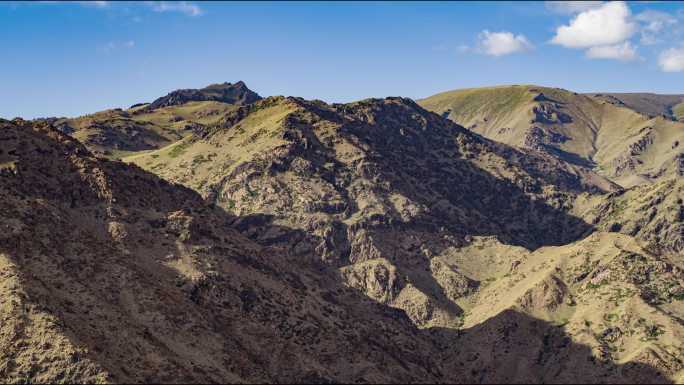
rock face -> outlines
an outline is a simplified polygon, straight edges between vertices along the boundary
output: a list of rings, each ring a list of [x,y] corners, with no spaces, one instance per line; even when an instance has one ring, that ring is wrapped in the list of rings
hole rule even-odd
[[[238,105],[243,105],[252,103],[262,99],[259,95],[248,88],[244,82],[240,81],[234,84],[229,83],[213,84],[201,89],[183,89],[174,91],[163,97],[157,99],[145,107],[146,112],[160,108],[184,104],[191,101],[214,101]]]
[[[651,185],[639,186],[620,193],[611,194],[605,197],[597,197],[597,201],[592,205],[590,210],[580,214],[589,222],[595,224],[599,229],[621,233],[633,236],[642,241],[646,247],[656,253],[680,254],[684,253],[684,180],[680,177],[661,181]]]

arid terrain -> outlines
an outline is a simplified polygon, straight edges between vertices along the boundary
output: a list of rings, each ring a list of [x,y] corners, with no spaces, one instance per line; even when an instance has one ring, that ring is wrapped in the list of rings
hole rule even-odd
[[[339,104],[288,96],[260,97],[242,81],[174,91],[153,101],[72,118],[0,121],[0,382],[195,383],[337,383],[684,383],[684,95],[578,93],[556,88],[522,85],[448,91],[417,101],[397,96]]]

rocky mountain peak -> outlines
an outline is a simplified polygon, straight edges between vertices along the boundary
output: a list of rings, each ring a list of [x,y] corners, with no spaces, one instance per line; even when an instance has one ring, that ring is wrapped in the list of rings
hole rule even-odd
[[[219,84],[213,84],[200,89],[181,89],[172,92],[163,97],[157,99],[144,108],[147,111],[170,106],[179,105],[192,101],[214,101],[231,104],[240,105],[250,104],[261,99],[259,95],[249,89],[243,81],[239,81],[234,84],[226,82]]]

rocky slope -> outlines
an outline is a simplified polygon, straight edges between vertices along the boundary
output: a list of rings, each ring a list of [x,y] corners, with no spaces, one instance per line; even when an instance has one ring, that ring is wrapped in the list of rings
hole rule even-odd
[[[681,321],[684,310],[684,271],[681,258],[668,258],[645,251],[632,237],[610,233],[595,233],[581,241],[558,247],[544,247],[532,252],[508,248],[491,239],[477,239],[469,249],[454,250],[439,257],[446,263],[460,266],[486,279],[486,284],[461,304],[465,308],[463,346],[446,368],[456,370],[463,361],[473,360],[478,363],[470,370],[472,382],[504,383],[519,382],[567,383],[586,381],[575,377],[594,373],[593,383],[612,383],[611,374],[599,374],[595,369],[597,365],[626,378],[627,382],[660,381],[652,378],[652,367],[668,375],[670,381],[681,381],[684,377],[684,326]],[[474,255],[488,260],[477,260]]]
[[[485,139],[421,108],[408,99],[369,100],[345,105],[331,105],[294,98],[269,98],[227,115],[220,123],[165,149],[125,159],[201,192],[206,199],[242,217],[241,225],[262,243],[284,243],[304,258],[316,258],[341,269],[346,281],[384,303],[406,310],[419,326],[458,325],[461,312],[454,300],[473,291],[479,284],[446,266],[433,265],[432,257],[447,248],[464,245],[472,235],[495,236],[504,242],[533,249],[544,245],[568,243],[591,232],[591,226],[567,213],[574,195],[585,192],[595,194],[616,189],[611,183],[579,166],[568,165],[542,153],[518,150]],[[273,224],[289,229],[301,229],[300,234],[274,230]],[[390,287],[373,288],[376,280],[391,282]]]
[[[682,376],[682,297],[681,220],[671,211],[681,207],[682,192],[675,181],[642,187],[662,189],[648,194],[634,190],[624,191],[579,165],[566,163],[543,151],[511,148],[488,140],[423,109],[407,99],[392,98],[337,105],[280,97],[267,99],[229,114],[220,122],[168,148],[126,159],[201,192],[206,199],[242,217],[236,226],[260,244],[281,246],[303,260],[318,259],[337,269],[343,282],[377,301],[405,311],[415,324],[432,335],[442,348],[446,373],[462,371],[454,382],[591,382],[672,380]],[[624,204],[620,199],[627,199],[630,212],[616,218],[613,208]],[[635,195],[643,196],[644,208],[631,203]],[[659,201],[657,197],[666,190],[668,198]]]
[[[653,184],[638,186],[631,189],[602,196],[583,196],[575,202],[574,213],[604,231],[618,232],[636,237],[649,250],[657,254],[664,254],[684,255],[684,178],[674,178],[661,181]]]
[[[499,87],[450,91],[418,101],[421,105],[489,138],[518,147],[533,148],[547,152],[564,161],[592,168],[600,174],[625,187],[684,175],[684,169],[680,167],[684,137],[684,123],[673,121],[670,116],[650,115],[643,113],[659,106],[664,108],[662,104],[649,104],[637,95],[622,95],[624,103],[615,97],[582,95],[561,89],[535,86],[503,86]]]
[[[579,166],[570,166],[544,154],[496,144],[424,110],[409,100],[394,98],[331,106],[294,98],[272,98],[229,112],[223,119],[172,146],[130,159],[159,172],[189,170],[177,178],[204,193],[205,197],[132,166],[93,157],[81,144],[52,128],[20,121],[0,123],[0,210],[4,229],[0,236],[0,382],[499,382],[665,382],[681,379],[681,301],[681,260],[647,253],[630,236],[602,233],[574,243],[593,228],[569,213],[578,194],[590,202],[615,186]],[[635,290],[614,300],[608,293],[617,288]]]
[[[341,284],[336,274],[288,257],[287,250],[260,246],[233,229],[236,218],[206,203],[196,193],[164,181],[137,168],[94,158],[75,140],[51,129],[0,121],[1,164],[0,203],[3,230],[0,236],[0,382],[319,382],[409,382],[436,381],[442,377],[439,360],[433,363],[430,357],[435,350],[432,340],[420,334],[403,314],[372,302]]]

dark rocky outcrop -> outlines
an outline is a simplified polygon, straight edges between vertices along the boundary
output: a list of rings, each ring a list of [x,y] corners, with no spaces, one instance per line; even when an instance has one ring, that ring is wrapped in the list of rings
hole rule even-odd
[[[230,83],[214,84],[201,89],[182,89],[174,91],[163,97],[157,99],[144,108],[145,112],[165,107],[183,104],[192,101],[214,101],[238,105],[246,105],[257,101],[261,99],[259,95],[248,88],[244,82],[240,81],[233,84]]]

